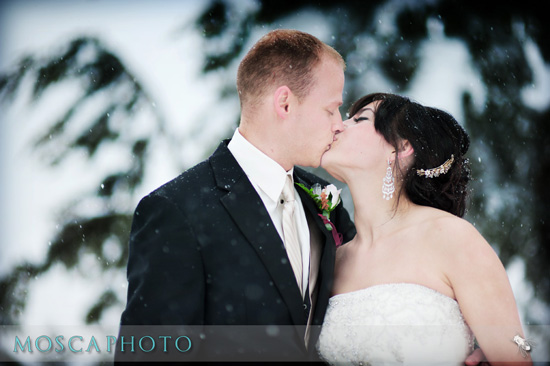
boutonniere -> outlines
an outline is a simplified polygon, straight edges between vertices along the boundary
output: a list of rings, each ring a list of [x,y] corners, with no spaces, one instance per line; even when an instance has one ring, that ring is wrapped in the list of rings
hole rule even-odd
[[[295,183],[301,188],[308,193],[308,194],[315,202],[321,212],[319,215],[322,219],[327,230],[332,231],[333,236],[337,247],[343,242],[342,234],[338,233],[334,225],[330,220],[330,214],[336,207],[340,203],[341,199],[340,197],[341,189],[337,189],[336,185],[330,184],[324,188],[321,188],[321,185],[317,183],[310,188],[308,188],[304,185],[300,183]]]

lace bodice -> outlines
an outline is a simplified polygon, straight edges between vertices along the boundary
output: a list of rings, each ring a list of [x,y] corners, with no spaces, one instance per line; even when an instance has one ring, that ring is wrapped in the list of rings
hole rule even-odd
[[[422,364],[461,365],[473,349],[473,335],[464,320],[456,301],[436,291],[421,285],[402,283],[371,286],[373,287],[334,296],[330,299],[317,347],[320,356],[331,364],[369,365]]]

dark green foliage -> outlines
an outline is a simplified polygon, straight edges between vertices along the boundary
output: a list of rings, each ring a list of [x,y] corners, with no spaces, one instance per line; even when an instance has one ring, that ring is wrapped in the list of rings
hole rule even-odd
[[[118,302],[118,298],[114,292],[110,290],[106,290],[101,296],[96,304],[94,304],[87,314],[86,319],[86,324],[91,324],[97,322],[101,318],[102,312]]]
[[[128,238],[131,221],[131,215],[115,214],[108,214],[104,216],[72,221],[64,224],[62,229],[51,244],[47,256],[45,264],[40,271],[47,270],[52,263],[60,262],[69,269],[77,265],[79,260],[85,252],[92,253],[95,257],[99,258],[103,257],[103,247],[108,239],[114,239],[121,243],[125,243]],[[102,260],[100,263],[104,268],[108,268],[113,265],[119,267],[125,265],[127,251],[125,249],[118,259],[112,262]],[[124,244],[123,248],[127,248]]]

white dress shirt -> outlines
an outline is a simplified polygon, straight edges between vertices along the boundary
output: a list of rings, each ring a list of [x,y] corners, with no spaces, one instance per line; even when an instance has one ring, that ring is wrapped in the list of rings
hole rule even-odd
[[[293,172],[293,168],[286,173],[283,167],[262,152],[243,137],[237,128],[228,146],[228,148],[235,158],[245,173],[260,197],[269,214],[276,229],[284,243],[282,226],[283,206],[280,201],[287,174],[292,178]],[[303,206],[295,185],[295,215],[300,245],[302,250],[303,278],[303,288],[302,295],[304,297],[309,277],[310,247],[310,234]]]

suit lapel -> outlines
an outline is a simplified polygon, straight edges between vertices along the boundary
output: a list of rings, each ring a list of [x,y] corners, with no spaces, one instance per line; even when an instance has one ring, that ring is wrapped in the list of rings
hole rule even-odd
[[[262,262],[271,276],[289,310],[295,324],[300,325],[304,324],[304,316],[301,296],[282,241],[261,199],[224,142],[213,155],[210,161],[218,187],[229,192],[221,198],[221,202],[233,219],[235,223],[256,251]]]
[[[325,225],[318,215],[320,212],[312,198],[302,189],[297,188],[305,210],[311,214],[317,227],[323,234],[324,239],[320,245],[320,255],[319,270],[317,276],[317,290],[316,303],[313,309],[314,313],[312,318],[311,325],[321,325],[332,289],[334,270],[334,263],[336,248],[332,233],[326,229]],[[309,348],[314,350],[314,344],[318,336],[319,327],[313,327],[311,336]],[[309,184],[303,180],[300,176],[295,174],[295,182],[304,184],[309,189]]]

